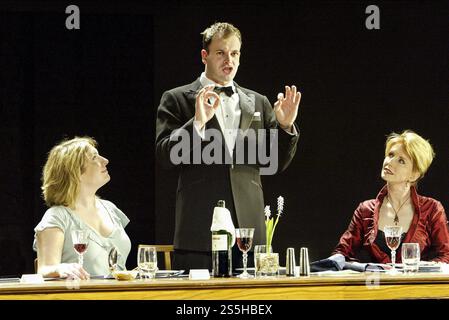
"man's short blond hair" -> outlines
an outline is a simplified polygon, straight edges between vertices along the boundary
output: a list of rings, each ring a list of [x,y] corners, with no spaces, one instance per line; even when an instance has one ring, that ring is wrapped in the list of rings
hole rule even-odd
[[[49,154],[42,173],[42,185],[41,187],[46,205],[50,207],[57,205],[61,205],[70,207],[74,206],[75,200],[79,193],[80,177],[84,170],[88,152],[92,147],[96,148],[97,143],[93,138],[87,137],[76,137],[70,140],[64,140],[52,148]]]
[[[405,150],[408,155],[412,160],[413,166],[413,170],[418,172],[420,176],[418,180],[424,176],[431,164],[435,155],[432,147],[428,140],[426,140],[419,135],[414,132],[410,130],[406,130],[399,134],[392,132],[387,138],[386,143],[385,156],[387,156],[392,146],[398,143],[402,144]]]
[[[233,25],[229,23],[223,22],[216,22],[201,33],[203,36],[203,42],[202,40],[203,48],[209,53],[209,46],[215,35],[221,38],[227,38],[233,35],[237,36],[237,37],[242,45],[242,39],[241,34],[238,28]]]

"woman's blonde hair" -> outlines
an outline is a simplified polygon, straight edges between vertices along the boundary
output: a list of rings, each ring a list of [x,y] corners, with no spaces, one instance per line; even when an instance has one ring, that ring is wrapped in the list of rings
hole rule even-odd
[[[80,175],[84,172],[85,162],[87,158],[87,154],[91,147],[96,148],[97,142],[93,139],[89,137],[75,137],[74,139],[68,140],[64,140],[52,148],[49,154],[45,165],[43,169],[42,178],[42,184],[41,188],[45,202],[49,207],[56,205],[60,205],[72,207],[79,192]]]
[[[406,130],[399,134],[392,132],[387,138],[386,143],[385,156],[387,156],[389,152],[393,145],[399,143],[403,145],[405,150],[408,155],[412,160],[413,166],[413,170],[419,173],[420,177],[415,181],[415,183],[424,176],[433,160],[435,154],[431,145],[428,140],[426,140],[419,135],[414,132],[410,130]]]

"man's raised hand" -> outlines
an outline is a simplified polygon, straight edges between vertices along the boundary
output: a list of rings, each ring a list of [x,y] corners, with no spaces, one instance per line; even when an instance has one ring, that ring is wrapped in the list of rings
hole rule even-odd
[[[194,119],[197,123],[201,130],[207,122],[214,116],[215,112],[219,105],[220,101],[219,97],[213,90],[215,85],[208,85],[201,89],[198,93],[196,97],[195,110],[195,119]],[[213,105],[210,101],[212,100],[209,98],[214,98]]]
[[[301,97],[301,93],[297,90],[296,86],[292,85],[292,87],[285,86],[285,98],[283,93],[278,93],[277,99],[278,99],[274,105],[274,109],[277,121],[278,121],[281,128],[290,131],[296,118],[298,113],[298,109]]]

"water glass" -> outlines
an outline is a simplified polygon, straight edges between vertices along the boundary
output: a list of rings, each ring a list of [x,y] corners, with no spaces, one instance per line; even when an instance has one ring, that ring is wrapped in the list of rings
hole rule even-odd
[[[420,254],[420,248],[418,243],[403,243],[402,245],[401,254],[404,272],[406,273],[410,273],[417,272],[419,268]]]
[[[155,278],[156,273],[158,269],[157,262],[157,252],[155,247],[147,245],[139,245],[138,250],[137,262],[139,273],[141,279],[150,278],[150,279]]]

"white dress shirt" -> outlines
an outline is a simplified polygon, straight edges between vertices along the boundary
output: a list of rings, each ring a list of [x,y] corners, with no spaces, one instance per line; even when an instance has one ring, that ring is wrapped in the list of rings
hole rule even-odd
[[[218,121],[224,136],[225,142],[230,155],[233,155],[233,151],[240,122],[241,112],[239,104],[239,96],[233,82],[224,86],[232,86],[234,93],[229,97],[223,92],[219,94],[220,100],[219,106],[215,112],[215,115]],[[200,75],[200,81],[203,87],[209,85],[213,85],[217,87],[223,87],[223,85],[218,84],[207,78],[204,72]],[[205,127],[203,127],[201,131],[195,123],[195,127],[200,135],[204,140],[205,134]],[[211,101],[212,105],[215,101],[212,97]]]

